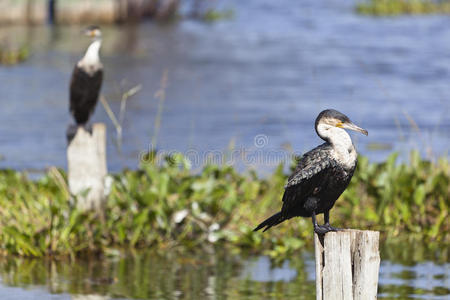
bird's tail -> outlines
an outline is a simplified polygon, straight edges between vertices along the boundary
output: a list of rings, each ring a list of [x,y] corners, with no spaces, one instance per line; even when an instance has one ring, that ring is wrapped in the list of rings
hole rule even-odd
[[[263,228],[264,228],[263,232],[267,231],[267,230],[276,225],[277,225],[283,221],[284,221],[284,217],[283,219],[281,212],[279,212],[275,214],[268,218],[260,224],[253,230],[256,231],[257,231]]]

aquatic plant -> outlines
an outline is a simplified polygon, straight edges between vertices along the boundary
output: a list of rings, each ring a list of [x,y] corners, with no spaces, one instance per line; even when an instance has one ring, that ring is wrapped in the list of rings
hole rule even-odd
[[[403,15],[434,14],[450,14],[450,1],[446,0],[441,1],[421,0],[367,0],[356,5],[356,11],[361,14],[381,16]]]
[[[21,47],[14,48],[4,45],[0,45],[0,64],[7,65],[12,65],[17,64],[26,60],[29,56],[29,50],[28,46],[24,45],[20,46]]]
[[[233,18],[234,16],[234,11],[230,9],[222,10],[223,11],[212,9],[208,9],[203,15],[202,19],[207,22],[216,22],[222,20],[228,20]]]
[[[230,166],[207,165],[199,174],[193,174],[190,169],[190,162],[179,153],[158,162],[153,155],[148,155],[138,171],[127,170],[110,176],[113,184],[103,216],[77,211],[75,203],[70,203],[66,177],[63,171],[53,168],[44,176],[34,181],[27,178],[26,173],[9,170],[0,171],[0,248],[3,254],[15,254],[27,256],[62,255],[75,255],[86,252],[103,253],[108,254],[118,248],[131,248],[154,247],[164,249],[176,247],[186,249],[225,244],[238,251],[245,249],[252,252],[258,252],[281,258],[312,243],[312,227],[309,219],[293,219],[278,226],[265,233],[253,232],[254,226],[279,208],[286,176],[281,165],[269,178],[260,179],[253,171],[243,175]],[[450,166],[446,156],[435,163],[421,159],[418,153],[412,152],[409,164],[397,163],[395,153],[383,163],[369,163],[368,158],[362,157],[351,184],[331,212],[336,226],[381,230],[385,239],[420,239],[435,247],[448,249],[450,242],[448,216],[450,188]]]

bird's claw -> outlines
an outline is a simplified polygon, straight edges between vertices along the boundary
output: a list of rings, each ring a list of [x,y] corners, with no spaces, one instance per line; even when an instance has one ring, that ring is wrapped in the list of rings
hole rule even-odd
[[[90,134],[91,136],[93,133],[93,125],[89,123],[87,123],[83,125],[84,130]]]
[[[341,231],[344,229],[334,227],[332,226],[328,223],[327,223],[322,226],[326,227],[329,231],[337,232],[335,231]]]
[[[322,235],[326,233],[331,231],[335,232],[337,231],[341,231],[342,229],[337,228],[333,227],[329,224],[324,224],[326,225],[316,225],[314,228],[315,233]]]
[[[330,231],[328,228],[322,225],[316,225],[314,228],[314,232],[320,235],[322,235]]]

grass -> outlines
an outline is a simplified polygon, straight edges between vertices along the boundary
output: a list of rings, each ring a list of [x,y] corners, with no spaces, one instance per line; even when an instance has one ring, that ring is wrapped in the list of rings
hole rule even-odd
[[[205,166],[201,173],[193,175],[190,169],[190,162],[181,155],[170,156],[157,164],[150,154],[138,171],[125,170],[112,176],[113,182],[103,218],[99,218],[93,213],[83,213],[75,209],[75,204],[68,201],[67,178],[62,170],[52,169],[44,176],[36,181],[29,180],[25,173],[9,170],[0,171],[0,248],[3,254],[30,256],[61,255],[76,255],[88,252],[109,254],[121,248],[133,248],[154,247],[165,249],[176,247],[189,249],[212,245],[227,245],[235,249],[267,254],[273,257],[283,258],[302,247],[312,244],[312,226],[309,219],[292,219],[264,233],[251,231],[257,224],[280,208],[280,200],[286,179],[281,165],[268,179],[261,179],[253,172],[243,175],[228,166]],[[358,168],[349,187],[340,198],[331,214],[333,225],[347,227],[380,230],[385,239],[417,239],[439,248],[448,248],[450,241],[448,215],[450,188],[450,167],[447,157],[435,162],[423,161],[417,152],[412,152],[409,164],[398,164],[393,153],[385,163],[369,163],[366,157],[361,157]]]
[[[438,14],[450,14],[450,1],[448,0],[439,1],[423,0],[368,0],[361,3],[357,4],[356,9],[358,13],[367,15],[384,16],[407,15]]]

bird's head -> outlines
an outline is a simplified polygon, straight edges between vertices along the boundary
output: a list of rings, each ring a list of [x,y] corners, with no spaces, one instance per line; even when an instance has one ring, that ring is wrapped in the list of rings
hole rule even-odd
[[[101,31],[99,27],[100,26],[92,25],[91,25],[84,30],[84,34],[94,40],[100,39],[102,35]]]
[[[336,110],[332,109],[328,109],[321,112],[316,119],[315,124],[315,129],[319,136],[324,136],[323,132],[329,130],[333,128],[339,128],[357,131],[367,136],[368,135],[368,131],[356,125],[345,115]]]

